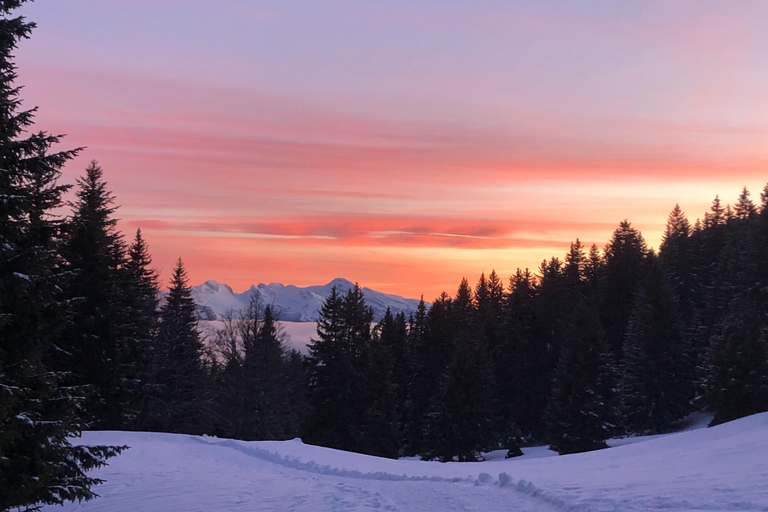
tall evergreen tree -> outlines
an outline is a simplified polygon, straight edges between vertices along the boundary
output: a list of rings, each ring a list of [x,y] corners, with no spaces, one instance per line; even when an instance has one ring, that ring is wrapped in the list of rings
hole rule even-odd
[[[114,197],[108,189],[101,167],[93,160],[86,170],[85,176],[78,180],[77,198],[72,218],[68,225],[62,252],[67,262],[67,268],[73,277],[67,284],[66,291],[72,303],[72,316],[59,343],[67,357],[62,359],[63,367],[72,377],[71,384],[89,387],[91,391],[85,404],[87,418],[96,428],[121,428],[129,421],[130,383],[131,376],[124,365],[131,341],[125,290],[125,281],[122,266],[125,262],[125,246],[121,235],[116,228]]]
[[[631,226],[625,219],[614,232],[611,239],[605,250],[604,276],[602,280],[601,296],[602,300],[602,324],[605,330],[606,339],[618,359],[621,355],[621,350],[626,328],[631,314],[634,295],[642,278],[648,248],[640,232]]]
[[[353,434],[353,425],[355,421],[355,391],[354,387],[355,371],[350,352],[346,346],[346,335],[347,331],[343,299],[334,286],[323,304],[317,322],[317,338],[313,338],[309,344],[308,377],[310,404],[312,408],[311,414],[305,429],[305,438],[309,443],[349,450],[354,449]]]
[[[603,267],[603,259],[596,244],[592,244],[588,253],[584,266],[585,279],[588,284],[589,295],[596,298]]]
[[[744,296],[743,296],[735,300],[711,341],[712,360],[710,386],[710,401],[715,411],[714,425],[768,410],[768,338],[760,308],[765,306]]]
[[[100,481],[85,474],[87,470],[103,465],[106,459],[121,451],[117,447],[71,446],[69,439],[78,435],[83,426],[74,414],[80,403],[79,390],[61,386],[62,374],[53,371],[45,365],[56,349],[54,341],[67,313],[60,293],[62,264],[58,256],[59,223],[53,213],[61,204],[61,194],[68,187],[57,185],[61,167],[78,151],[48,152],[60,139],[42,131],[21,138],[31,126],[35,109],[21,111],[20,88],[15,85],[16,71],[11,55],[20,40],[28,37],[34,26],[22,17],[11,15],[24,0],[1,0],[0,5],[0,491],[0,510],[33,510],[44,504],[60,504],[70,500],[87,500],[97,496],[90,488]]]
[[[582,298],[575,303],[571,313],[568,338],[563,347],[556,371],[553,388],[547,407],[547,435],[551,448],[561,454],[583,452],[607,447],[605,441],[609,436],[613,426],[609,422],[614,415],[610,409],[613,402],[609,382],[611,378],[609,369],[611,354],[603,340],[599,317]]]
[[[548,387],[546,371],[546,360],[543,355],[537,334],[537,291],[535,286],[534,277],[528,269],[522,270],[518,268],[515,275],[510,278],[509,292],[506,297],[506,340],[498,356],[500,362],[506,369],[506,376],[496,381],[500,398],[500,413],[508,425],[514,425],[512,435],[518,427],[521,434],[529,440],[541,438],[541,405],[546,398],[545,391]]]
[[[203,362],[203,346],[197,326],[196,307],[189,288],[187,273],[180,258],[172,274],[168,295],[160,311],[157,339],[153,351],[148,386],[150,404],[147,419],[150,430],[159,431],[196,434],[204,432],[208,404],[206,371]]]
[[[734,214],[737,219],[746,220],[756,217],[758,212],[756,207],[750,197],[750,193],[748,189],[744,187],[739,197],[734,209]]]
[[[684,302],[688,302],[690,295],[693,291],[692,274],[692,259],[690,243],[691,226],[680,206],[676,203],[674,209],[670,212],[662,239],[660,248],[659,261],[666,269],[673,284],[674,289]]]
[[[142,415],[147,404],[145,387],[148,383],[151,354],[156,336],[159,310],[158,294],[159,290],[158,276],[152,266],[152,261],[147,243],[138,228],[133,242],[128,249],[128,256],[124,266],[123,285],[124,304],[127,309],[127,342],[124,348],[123,356],[128,390],[131,396],[128,405],[129,427],[139,428],[143,420]]]
[[[246,431],[242,439],[281,440],[298,436],[298,421],[301,413],[297,410],[298,392],[294,383],[290,381],[282,333],[270,305],[261,308],[252,301],[248,313],[245,317],[246,323],[255,325],[241,329],[241,334],[244,352],[243,364],[244,386],[247,407],[246,414]]]
[[[690,402],[693,397],[693,368],[690,351],[678,314],[672,291],[665,279],[655,257],[650,257],[648,265],[649,269],[636,294],[632,313],[624,340],[621,391],[622,405],[627,428],[634,433],[661,433],[675,421],[681,418],[690,411]]]
[[[391,457],[397,457],[400,452],[401,436],[401,416],[406,398],[405,389],[405,356],[407,333],[405,318],[402,312],[394,316],[388,307],[385,315],[373,331],[371,341],[366,374],[367,380],[365,431],[366,439],[362,442],[369,447],[368,453]]]
[[[427,459],[452,460],[455,456],[461,461],[476,461],[479,453],[497,447],[493,405],[493,392],[492,369],[480,343],[480,331],[477,327],[477,311],[468,281],[463,279],[454,298],[449,307],[450,337],[443,339],[450,346],[450,356],[440,375],[430,406],[425,425],[430,442],[422,457]]]
[[[404,454],[413,456],[421,453],[424,449],[425,436],[422,426],[422,421],[427,412],[434,383],[434,379],[430,377],[433,368],[442,368],[442,360],[440,348],[430,343],[431,339],[428,330],[428,310],[427,305],[422,296],[417,307],[416,313],[410,318],[408,333],[406,357],[406,398],[403,411],[403,438],[402,442]]]
[[[502,446],[508,450],[508,456],[513,457],[522,454],[519,446],[520,440],[520,432],[515,423],[512,412],[509,384],[512,379],[511,373],[515,371],[513,362],[509,361],[516,356],[509,353],[505,307],[506,299],[502,282],[494,270],[487,278],[482,274],[475,289],[479,335],[479,349],[493,372],[492,399],[492,407],[495,412],[493,419],[495,423],[494,428],[495,433]]]

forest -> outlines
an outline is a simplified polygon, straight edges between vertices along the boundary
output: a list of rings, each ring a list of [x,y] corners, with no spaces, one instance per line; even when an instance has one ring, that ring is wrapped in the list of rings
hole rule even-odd
[[[86,474],[126,447],[71,445],[69,439],[84,430],[127,430],[203,434],[249,440],[301,438],[308,443],[386,457],[414,456],[447,462],[480,460],[483,452],[504,448],[512,458],[527,444],[545,443],[561,454],[604,448],[609,437],[667,431],[693,410],[710,410],[717,424],[768,409],[768,184],[755,203],[746,187],[731,207],[716,197],[703,217],[692,224],[677,204],[670,213],[659,251],[649,249],[640,232],[624,219],[604,247],[584,247],[577,238],[564,256],[543,261],[539,269],[520,269],[507,280],[493,271],[421,305],[412,317],[390,312],[377,324],[358,286],[342,296],[334,291],[324,304],[307,357],[285,348],[277,313],[256,298],[245,311],[232,315],[215,338],[203,340],[182,259],[172,272],[168,293],[161,295],[149,248],[140,230],[127,237],[117,229],[117,202],[97,161],[90,164],[74,186],[58,183],[63,166],[83,150],[57,150],[60,137],[32,130],[35,109],[23,110],[11,53],[19,40],[27,37],[34,25],[17,17],[0,21],[0,490],[0,510],[92,498],[95,480]],[[2,1],[0,9],[8,15],[21,1]],[[69,188],[74,188],[74,202],[63,200]]]

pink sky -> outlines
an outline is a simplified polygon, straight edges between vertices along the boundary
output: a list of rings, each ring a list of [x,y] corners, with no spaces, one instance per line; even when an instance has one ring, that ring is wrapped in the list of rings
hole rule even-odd
[[[757,201],[768,176],[768,3],[757,1],[726,6],[720,2],[585,2],[576,9],[571,2],[386,2],[218,1],[38,0],[23,11],[40,26],[19,51],[17,61],[27,105],[39,105],[38,128],[65,134],[67,147],[88,146],[81,157],[65,169],[65,180],[72,183],[91,159],[99,160],[120,206],[121,229],[128,233],[141,226],[162,277],[167,279],[176,257],[183,257],[194,284],[213,278],[240,291],[259,281],[312,285],[343,277],[385,292],[430,298],[494,268],[506,278],[519,266],[536,268],[543,258],[562,256],[575,238],[603,246],[621,219],[629,219],[656,248],[668,213],[677,201],[693,221],[702,215],[716,194],[732,203],[745,185]]]

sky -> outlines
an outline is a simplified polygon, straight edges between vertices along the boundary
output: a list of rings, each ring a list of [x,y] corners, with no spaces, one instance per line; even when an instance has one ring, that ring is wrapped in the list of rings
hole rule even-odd
[[[463,276],[472,281],[494,269],[506,280],[518,267],[536,269],[544,258],[563,257],[574,239],[603,247],[621,220],[628,219],[657,249],[668,214],[677,202],[694,222],[717,195],[732,204],[745,185],[757,202],[768,177],[768,1],[475,1],[123,0],[36,0],[21,11],[39,26],[19,48],[16,60],[26,106],[39,106],[36,128],[65,136],[62,148],[87,147],[63,172],[62,182],[73,183],[92,159],[99,162],[118,205],[119,226],[129,239],[139,227],[149,243],[155,266],[165,282],[180,256],[194,285],[213,278],[241,291],[261,281],[308,286],[343,277],[380,291],[430,300],[444,290],[453,293]]]

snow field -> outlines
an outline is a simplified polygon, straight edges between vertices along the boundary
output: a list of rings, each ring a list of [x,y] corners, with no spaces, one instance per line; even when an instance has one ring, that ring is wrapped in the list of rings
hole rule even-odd
[[[169,434],[121,432],[85,432],[82,442],[89,444],[128,444],[132,448],[93,474],[108,481],[95,489],[103,498],[86,503],[44,508],[46,512],[69,510],[116,512],[151,511],[314,511],[335,510],[368,511],[545,511],[603,512],[663,510],[676,511],[717,511],[768,510],[768,412],[709,429],[701,429],[652,438],[633,438],[620,446],[596,452],[558,457],[547,455],[542,448],[528,449],[522,458],[471,463],[442,463],[413,460],[390,460],[307,445],[298,440],[279,442],[252,442]]]

